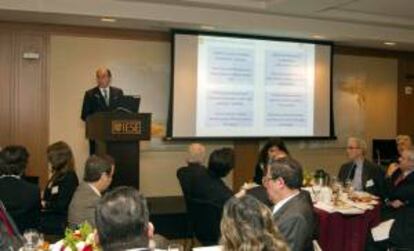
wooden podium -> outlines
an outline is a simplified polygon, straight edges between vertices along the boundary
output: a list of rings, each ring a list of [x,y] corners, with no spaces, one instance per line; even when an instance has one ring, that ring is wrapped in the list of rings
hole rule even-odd
[[[107,154],[114,158],[116,167],[111,187],[124,186],[131,186],[139,189],[139,172],[140,140],[150,140],[151,134],[151,114],[147,113],[141,113],[137,114],[118,112],[100,112],[92,115],[87,118],[86,125],[86,135],[88,139],[96,141],[96,155]]]

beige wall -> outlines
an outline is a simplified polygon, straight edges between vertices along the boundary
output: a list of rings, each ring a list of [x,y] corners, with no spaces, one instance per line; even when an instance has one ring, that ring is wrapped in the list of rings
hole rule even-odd
[[[170,77],[170,45],[164,42],[107,39],[67,36],[51,36],[50,100],[50,143],[59,140],[63,140],[69,143],[73,149],[76,159],[76,166],[79,177],[83,177],[83,165],[88,155],[88,144],[85,138],[84,125],[80,118],[80,113],[84,91],[94,86],[94,72],[97,67],[103,65],[108,66],[113,72],[113,85],[122,88],[126,94],[138,94],[142,95],[141,111],[153,113],[153,121],[164,125],[167,117]],[[178,167],[184,165],[186,147],[186,143],[178,144],[163,144],[160,139],[156,138],[152,141],[142,143],[141,166],[141,175],[140,179],[141,189],[147,196],[156,196],[175,195],[180,193],[180,188],[175,174]],[[208,145],[208,151],[223,145],[215,143]],[[227,182],[231,185],[231,175]]]
[[[112,69],[114,85],[123,88],[127,94],[140,94],[143,102],[141,112],[153,112],[154,122],[165,124],[168,108],[168,97],[170,81],[170,45],[166,42],[109,39],[63,36],[51,36],[50,97],[50,142],[66,140],[74,149],[78,174],[82,177],[83,167],[88,151],[83,124],[79,117],[84,91],[94,85],[94,70],[101,65],[105,65]],[[397,61],[392,59],[348,56],[334,56],[334,99],[335,118],[338,141],[316,141],[287,143],[294,157],[301,161],[306,169],[314,170],[319,167],[324,167],[336,174],[339,164],[345,161],[344,141],[347,136],[356,134],[370,140],[375,137],[380,138],[393,138],[396,132],[397,88]],[[175,174],[177,168],[184,164],[186,143],[164,143],[156,137],[153,141],[142,144],[141,165],[141,190],[148,196],[158,196],[177,195],[181,193]],[[231,142],[213,142],[206,145],[209,152],[225,144],[231,146]],[[365,99],[361,107],[360,103],[361,96]],[[231,177],[226,181],[231,184]]]

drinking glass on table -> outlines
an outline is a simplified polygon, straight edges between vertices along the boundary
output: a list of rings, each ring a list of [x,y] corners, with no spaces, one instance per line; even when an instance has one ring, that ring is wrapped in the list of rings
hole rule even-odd
[[[338,179],[336,177],[332,177],[331,184],[332,194],[334,205],[336,205],[338,203],[339,195],[342,189],[342,186]]]
[[[344,184],[344,192],[348,194],[348,196],[351,196],[354,190],[352,181],[351,179],[347,179]]]
[[[23,235],[24,244],[23,249],[25,251],[36,251],[42,245],[44,240],[43,235],[36,230],[34,229],[29,229],[25,231]]]
[[[183,246],[181,244],[177,244],[176,243],[168,245],[168,249],[166,250],[171,251],[184,251]]]

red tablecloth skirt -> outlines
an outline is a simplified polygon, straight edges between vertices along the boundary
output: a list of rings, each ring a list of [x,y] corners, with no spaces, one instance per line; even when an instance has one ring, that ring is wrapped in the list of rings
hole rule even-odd
[[[377,205],[374,209],[366,211],[364,214],[354,215],[344,215],[340,213],[331,213],[315,208],[314,210],[319,219],[319,237],[318,242],[323,251],[364,251],[366,240],[370,229],[380,223],[380,205]]]

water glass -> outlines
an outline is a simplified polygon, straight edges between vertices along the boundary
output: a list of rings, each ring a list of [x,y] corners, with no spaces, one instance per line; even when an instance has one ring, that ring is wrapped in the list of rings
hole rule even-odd
[[[25,251],[34,251],[38,249],[43,243],[44,239],[43,238],[43,234],[39,233],[37,230],[33,229],[29,229],[25,231],[23,235],[24,244],[23,249]]]

